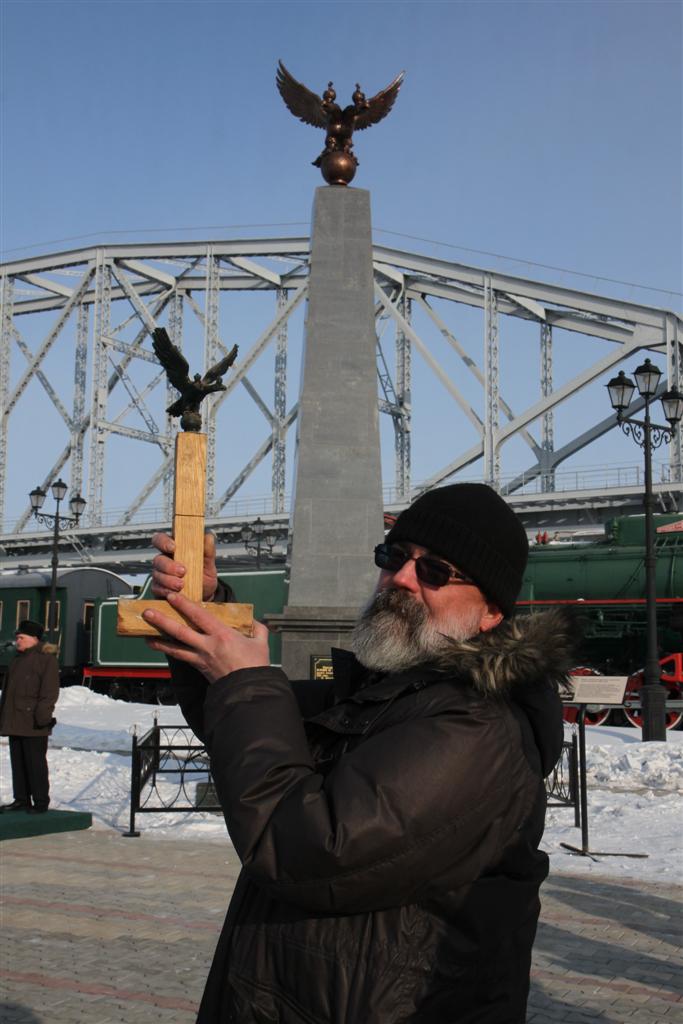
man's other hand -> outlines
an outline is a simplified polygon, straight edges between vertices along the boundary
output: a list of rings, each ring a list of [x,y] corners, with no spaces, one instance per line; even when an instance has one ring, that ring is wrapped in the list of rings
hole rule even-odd
[[[158,531],[152,538],[152,545],[160,552],[152,561],[152,581],[151,588],[153,596],[160,599],[167,599],[169,595],[181,592],[186,571],[184,564],[174,561],[175,541],[167,534]],[[202,580],[202,600],[211,602],[216,592],[218,581],[215,560],[215,535],[208,531],[204,536],[203,575]]]

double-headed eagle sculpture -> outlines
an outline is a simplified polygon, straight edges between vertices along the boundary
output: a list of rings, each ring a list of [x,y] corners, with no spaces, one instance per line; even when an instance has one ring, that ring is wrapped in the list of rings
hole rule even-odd
[[[153,332],[153,349],[160,363],[165,370],[169,381],[180,393],[180,398],[167,408],[166,412],[173,417],[181,416],[180,423],[182,431],[199,432],[201,428],[200,404],[209,393],[227,390],[222,381],[222,376],[233,363],[239,350],[237,345],[221,360],[205,372],[203,377],[197,373],[191,380],[189,374],[189,364],[178,348],[173,344],[165,328],[156,328]]]
[[[342,109],[336,102],[336,93],[331,80],[322,96],[315,94],[291,75],[280,60],[276,76],[277,87],[290,112],[304,122],[313,126],[326,129],[325,149],[312,164],[320,168],[324,178],[329,184],[347,185],[354,177],[358,161],[353,152],[352,135],[354,131],[368,128],[382,119],[391,111],[406,72],[401,72],[390,85],[368,100],[358,84],[352,95],[352,104]]]

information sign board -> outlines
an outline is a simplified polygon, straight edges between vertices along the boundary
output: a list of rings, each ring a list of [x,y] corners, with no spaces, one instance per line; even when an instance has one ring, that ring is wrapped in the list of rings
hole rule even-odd
[[[570,677],[573,688],[573,693],[571,697],[571,703],[589,704],[602,706],[615,705],[622,705],[628,676],[588,676],[578,675]]]

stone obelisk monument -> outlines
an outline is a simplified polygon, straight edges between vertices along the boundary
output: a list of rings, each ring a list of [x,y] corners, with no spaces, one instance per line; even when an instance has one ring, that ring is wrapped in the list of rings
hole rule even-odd
[[[299,406],[292,524],[291,528],[289,597],[283,615],[268,619],[282,634],[282,664],[290,678],[309,678],[312,657],[329,655],[330,646],[344,646],[359,609],[370,595],[377,576],[372,549],[383,540],[383,509],[379,437],[370,204],[368,191],[330,186],[315,190],[302,385]]]
[[[353,131],[373,126],[391,111],[404,77],[403,71],[391,84],[368,100],[357,83],[350,106],[339,107],[332,81],[320,97],[296,80],[280,61],[276,79],[278,90],[291,113],[304,122],[326,130],[325,147],[315,162],[329,186],[316,189],[313,212],[306,331],[298,422],[293,511],[290,529],[290,578],[288,602],[282,615],[268,617],[268,623],[282,633],[282,665],[290,678],[309,678],[315,657],[327,657],[331,646],[344,647],[359,610],[371,594],[377,574],[373,559],[373,547],[383,540],[383,512],[378,410],[370,204],[368,191],[347,188],[358,166],[352,143]]]

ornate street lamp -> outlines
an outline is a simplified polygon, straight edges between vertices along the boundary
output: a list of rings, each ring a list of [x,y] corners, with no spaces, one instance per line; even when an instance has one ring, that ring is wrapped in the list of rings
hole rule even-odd
[[[243,526],[240,532],[241,539],[245,545],[247,552],[256,554],[256,568],[261,569],[261,551],[264,544],[268,549],[268,555],[272,554],[272,550],[279,537],[278,531],[274,529],[266,530],[266,525],[259,516],[252,526],[247,525]]]
[[[666,692],[660,681],[660,667],[658,654],[656,612],[656,556],[654,544],[654,500],[652,488],[652,451],[671,439],[675,429],[683,416],[683,397],[675,386],[661,396],[663,411],[669,427],[652,424],[650,417],[650,403],[657,393],[661,372],[648,358],[634,372],[636,384],[622,371],[606,385],[612,406],[617,411],[617,421],[624,433],[633,438],[644,452],[645,464],[645,572],[646,576],[647,652],[643,686],[641,692],[643,724],[642,737],[644,741],[666,741],[666,719],[665,714]],[[624,415],[637,387],[645,405],[644,421]]]
[[[58,644],[57,606],[56,602],[59,535],[60,529],[77,524],[86,506],[86,501],[78,494],[72,496],[69,503],[71,517],[60,516],[59,507],[67,492],[67,484],[59,478],[51,484],[52,493],[56,503],[56,514],[49,514],[41,512],[47,493],[38,486],[29,494],[32,512],[37,521],[53,529],[53,538],[51,568],[50,606],[48,632],[51,643]]]

